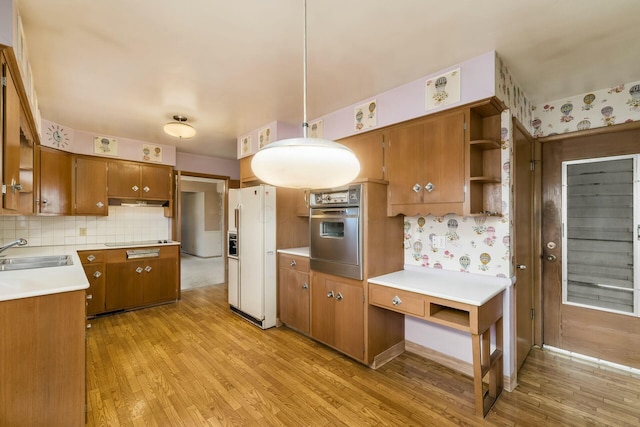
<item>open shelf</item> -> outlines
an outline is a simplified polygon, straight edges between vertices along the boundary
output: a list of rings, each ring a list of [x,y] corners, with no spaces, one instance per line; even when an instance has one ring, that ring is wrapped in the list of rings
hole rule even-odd
[[[429,316],[432,320],[436,320],[440,323],[454,327],[458,329],[468,330],[470,326],[470,315],[468,311],[447,306],[439,304],[433,302],[429,302]]]

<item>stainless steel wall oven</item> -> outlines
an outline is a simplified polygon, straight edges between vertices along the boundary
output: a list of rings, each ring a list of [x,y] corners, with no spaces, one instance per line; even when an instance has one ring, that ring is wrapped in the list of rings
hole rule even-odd
[[[362,184],[356,184],[340,189],[335,189],[311,193],[310,201],[311,207],[310,214],[310,266],[312,270],[360,280],[363,278],[362,257]]]

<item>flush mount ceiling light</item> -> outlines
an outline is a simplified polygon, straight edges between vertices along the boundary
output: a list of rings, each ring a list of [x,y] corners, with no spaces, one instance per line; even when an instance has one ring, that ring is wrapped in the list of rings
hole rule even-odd
[[[186,123],[187,119],[185,116],[178,115],[174,115],[173,118],[175,120],[164,125],[164,129],[165,133],[178,138],[185,139],[193,137],[197,133],[193,127]]]
[[[357,176],[360,170],[360,164],[354,153],[348,148],[336,142],[324,139],[308,137],[307,108],[307,85],[306,0],[303,1],[303,137],[280,140],[264,146],[254,155],[251,165],[254,174],[262,181],[278,187],[319,189],[339,187],[349,183]]]

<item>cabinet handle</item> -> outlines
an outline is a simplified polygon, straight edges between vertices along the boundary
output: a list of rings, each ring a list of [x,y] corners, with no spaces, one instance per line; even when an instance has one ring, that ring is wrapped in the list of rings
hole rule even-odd
[[[308,289],[309,285],[308,287],[308,283],[303,283],[302,286],[303,289]]]
[[[343,298],[342,294],[339,291],[336,296],[336,300],[339,301],[341,301]]]
[[[152,266],[151,268],[149,265],[147,265],[144,270],[148,273],[152,270]]]
[[[95,271],[97,272],[94,272],[93,276],[94,278],[98,278],[101,277],[102,273],[99,271]]]
[[[332,290],[328,292],[327,295],[328,298],[332,298],[334,297],[334,293]]]
[[[295,267],[297,264],[295,260],[291,260],[290,265],[291,267]]]
[[[150,190],[151,189],[147,186],[145,186],[144,188],[143,186],[143,191],[145,192],[149,192]]]
[[[22,189],[22,185],[19,183],[15,183],[11,185],[12,189],[14,193],[17,191],[21,191]]]
[[[413,191],[417,193],[421,191],[422,187],[417,183],[412,187]]]
[[[430,182],[426,184],[424,188],[425,190],[426,191],[430,193],[431,192],[435,189],[435,185]]]
[[[96,259],[95,256],[91,254],[92,255],[87,256],[87,260],[90,262],[92,262]]]
[[[92,300],[92,294],[87,294],[86,297],[87,300]]]
[[[47,199],[43,199],[42,201],[43,202],[41,203],[46,205],[48,202],[48,200]]]
[[[139,274],[142,273],[143,269],[142,267],[137,267],[135,271]]]
[[[101,208],[105,205],[100,201],[96,203],[96,206],[99,208]]]
[[[132,187],[132,190],[137,192],[139,189],[139,187],[135,185]]]
[[[394,296],[392,300],[392,304],[395,306],[399,306],[402,302],[400,298],[398,296]]]
[[[91,329],[92,325],[91,323],[87,323],[86,325],[86,329]]]

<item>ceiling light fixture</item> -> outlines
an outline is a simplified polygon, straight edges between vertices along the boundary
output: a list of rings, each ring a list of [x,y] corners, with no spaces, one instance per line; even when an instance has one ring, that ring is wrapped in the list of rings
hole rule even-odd
[[[306,0],[304,0],[303,11],[304,18],[303,25],[303,137],[287,139],[273,142],[261,148],[254,156],[251,163],[252,169],[257,178],[264,182],[278,187],[319,189],[324,188],[332,188],[342,186],[354,180],[360,171],[360,164],[354,153],[348,148],[336,142],[324,139],[308,137],[307,108],[307,35]]]
[[[185,139],[193,137],[196,133],[195,129],[190,125],[186,123],[187,119],[185,116],[179,115],[174,115],[173,118],[175,120],[164,125],[164,132],[172,136],[180,138]]]

